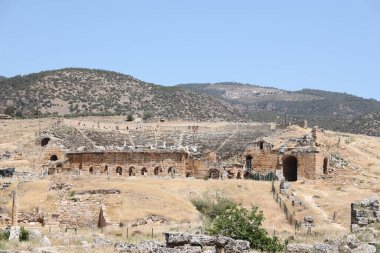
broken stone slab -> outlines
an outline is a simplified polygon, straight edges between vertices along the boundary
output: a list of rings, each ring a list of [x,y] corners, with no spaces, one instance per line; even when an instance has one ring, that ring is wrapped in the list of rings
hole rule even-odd
[[[372,245],[367,244],[364,244],[360,245],[360,246],[356,248],[351,250],[351,253],[376,253],[376,247]]]
[[[207,246],[211,246],[215,245],[215,237],[206,235],[191,235],[190,238],[190,245]]]
[[[250,249],[250,245],[248,241],[240,240],[229,240],[227,244],[224,248],[225,252],[226,253],[240,253],[238,252],[244,253],[248,253]]]
[[[314,253],[338,253],[338,247],[329,244],[317,242],[314,245]]]
[[[306,244],[300,243],[298,244],[288,244],[286,248],[287,252],[290,253],[313,253],[314,249],[313,250],[313,245]]]
[[[208,252],[206,251],[210,249],[206,249],[207,246],[203,248],[200,246],[196,246],[184,245],[186,246],[181,246],[174,248],[179,251],[178,252],[195,253],[201,253]],[[214,250],[213,252],[215,252],[215,246],[214,248],[213,246]]]
[[[347,236],[346,242],[350,249],[353,249],[358,247],[362,244],[361,243],[356,237],[356,236],[351,234]]]
[[[191,238],[190,234],[183,233],[177,232],[168,232],[166,233],[165,234],[165,238],[167,245],[171,247],[176,246],[182,246],[188,244],[189,244]]]

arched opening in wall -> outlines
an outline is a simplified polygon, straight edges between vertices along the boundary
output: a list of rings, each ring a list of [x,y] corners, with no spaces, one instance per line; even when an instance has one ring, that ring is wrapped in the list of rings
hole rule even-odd
[[[168,172],[168,174],[175,174],[175,168],[173,167],[169,167]]]
[[[323,174],[327,174],[328,172],[328,159],[329,158],[325,157],[323,163]]]
[[[147,168],[143,167],[141,170],[141,175],[147,175],[148,173]]]
[[[108,175],[108,165],[105,165],[104,172],[105,173]]]
[[[94,171],[93,167],[90,167],[89,169],[89,173],[92,174],[94,173]]]
[[[155,167],[154,170],[154,175],[158,175],[159,174],[160,168],[159,167]]]
[[[53,155],[50,157],[50,161],[57,161],[58,159],[57,155]]]
[[[292,156],[286,156],[283,160],[283,176],[284,176],[286,181],[297,181],[297,177],[298,161],[296,157]]]
[[[262,149],[264,148],[264,141],[260,141],[259,144],[259,148]]]
[[[209,178],[216,179],[220,178],[219,177],[219,171],[215,169],[210,169],[208,174]]]
[[[133,166],[129,168],[129,176],[135,176],[135,169]]]
[[[238,171],[237,173],[237,177],[235,178],[240,179],[242,178],[242,174],[241,171]]]
[[[253,157],[249,155],[247,156],[246,157],[246,168],[248,171],[252,170],[252,161]]]
[[[116,172],[118,175],[122,175],[122,167],[118,166],[116,168]]]
[[[62,172],[62,167],[64,166],[60,163],[56,165],[56,168],[58,173],[61,172]]]
[[[40,143],[43,148],[45,146],[49,143],[50,139],[51,138],[46,138],[48,137],[44,138],[43,138]]]

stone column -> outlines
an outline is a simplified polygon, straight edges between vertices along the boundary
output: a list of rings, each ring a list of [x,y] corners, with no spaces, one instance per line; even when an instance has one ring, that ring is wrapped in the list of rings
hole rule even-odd
[[[17,198],[17,191],[16,189],[12,191],[13,202],[12,203],[12,226],[16,226],[17,224],[18,215]]]

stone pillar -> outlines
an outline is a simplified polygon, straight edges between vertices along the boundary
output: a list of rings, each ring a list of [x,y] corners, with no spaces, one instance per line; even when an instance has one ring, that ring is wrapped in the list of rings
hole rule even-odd
[[[12,195],[13,199],[12,206],[12,226],[16,226],[17,225],[18,215],[17,198],[17,190],[15,190],[17,189],[13,190]]]

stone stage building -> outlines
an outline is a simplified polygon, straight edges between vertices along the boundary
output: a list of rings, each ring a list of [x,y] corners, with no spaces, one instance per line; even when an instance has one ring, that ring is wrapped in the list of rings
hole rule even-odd
[[[317,179],[320,175],[327,174],[329,169],[329,155],[326,151],[324,136],[324,131],[315,127],[311,134],[299,139],[294,139],[288,143],[284,143],[278,148],[273,148],[273,145],[263,140],[258,141],[247,147],[245,154],[245,177],[249,177],[250,174],[255,173],[262,173],[264,174],[272,172],[279,178],[284,177],[286,181],[296,181],[300,178],[313,179]]]

